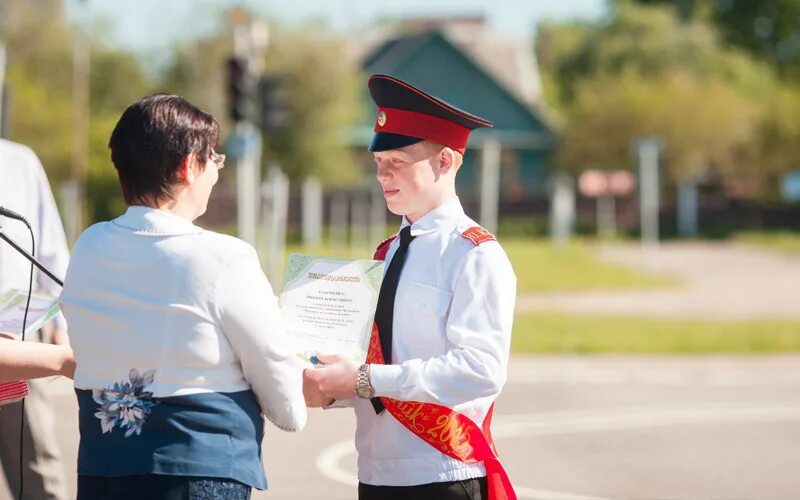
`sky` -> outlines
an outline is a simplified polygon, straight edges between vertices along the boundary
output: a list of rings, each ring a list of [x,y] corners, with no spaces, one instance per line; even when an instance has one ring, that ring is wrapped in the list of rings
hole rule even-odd
[[[238,4],[267,19],[275,21],[287,26],[321,25],[342,33],[355,32],[376,21],[385,19],[427,16],[466,15],[483,15],[494,30],[521,38],[532,37],[537,23],[550,20],[571,20],[592,21],[602,19],[608,9],[608,0],[346,0],[103,0],[66,0],[67,14],[74,21],[85,27],[95,39],[99,39],[109,46],[129,49],[144,55],[167,50],[176,43],[193,39],[218,30],[227,24],[227,11]]]

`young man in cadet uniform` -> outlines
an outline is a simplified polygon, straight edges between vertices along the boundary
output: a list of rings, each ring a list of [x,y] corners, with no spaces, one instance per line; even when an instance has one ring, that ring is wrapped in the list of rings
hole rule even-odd
[[[378,108],[374,137],[368,149],[374,154],[379,179],[390,211],[403,217],[399,234],[380,244],[374,258],[386,260],[387,266],[380,292],[367,362],[360,367],[338,356],[318,356],[324,367],[305,372],[324,396],[340,400],[352,399],[357,418],[356,445],[358,453],[359,499],[503,499],[516,497],[496,456],[489,431],[493,404],[506,380],[517,279],[504,252],[493,236],[465,215],[455,191],[455,177],[462,160],[470,131],[493,123],[460,110],[393,77],[376,74],[369,79],[369,90]]]

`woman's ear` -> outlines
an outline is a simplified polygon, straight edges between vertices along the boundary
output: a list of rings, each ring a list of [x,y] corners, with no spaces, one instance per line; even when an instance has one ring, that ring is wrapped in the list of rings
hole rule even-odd
[[[184,157],[179,168],[179,176],[186,184],[190,185],[194,183],[198,175],[197,167],[198,163],[195,156],[191,154]]]

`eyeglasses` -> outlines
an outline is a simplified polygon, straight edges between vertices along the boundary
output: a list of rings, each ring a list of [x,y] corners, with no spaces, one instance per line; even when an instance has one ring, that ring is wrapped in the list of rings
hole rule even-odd
[[[224,154],[220,154],[213,151],[212,150],[210,157],[210,158],[214,163],[216,166],[218,170],[223,168],[226,157],[226,155]]]

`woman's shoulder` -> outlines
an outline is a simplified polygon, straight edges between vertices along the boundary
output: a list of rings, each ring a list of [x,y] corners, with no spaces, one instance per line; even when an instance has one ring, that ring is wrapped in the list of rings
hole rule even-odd
[[[243,240],[233,236],[208,230],[204,230],[198,235],[202,238],[204,246],[209,247],[205,249],[220,257],[227,259],[238,257],[251,256],[255,256],[256,252],[253,246]]]
[[[84,230],[78,237],[75,242],[73,253],[74,253],[84,246],[93,242],[101,238],[106,234],[111,223],[110,221],[101,221],[93,224]]]

